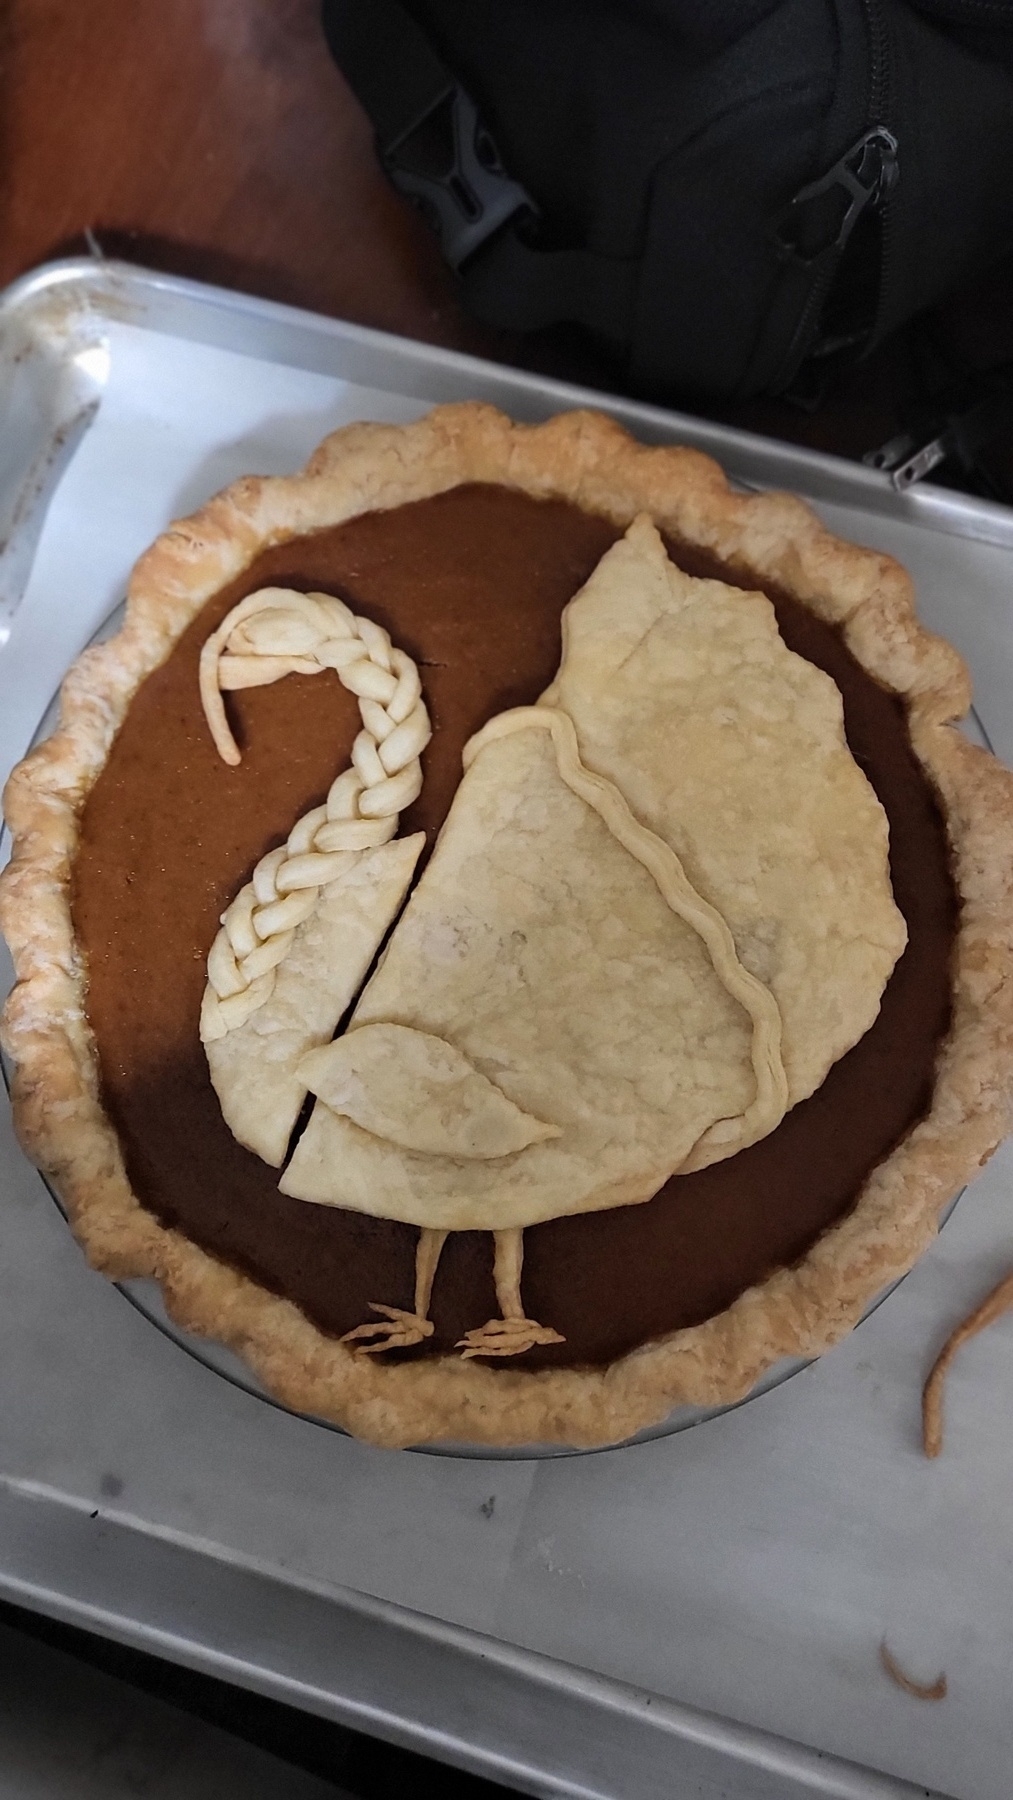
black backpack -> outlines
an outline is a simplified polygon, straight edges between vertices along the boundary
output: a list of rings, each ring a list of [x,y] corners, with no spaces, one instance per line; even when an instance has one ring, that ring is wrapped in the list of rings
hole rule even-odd
[[[896,325],[938,300],[966,274],[1013,249],[1013,0],[402,0],[324,0],[324,24],[332,52],[373,122],[380,158],[390,178],[431,219],[470,309],[491,324],[524,331],[562,322],[584,326],[608,351],[625,385],[644,392],[734,397],[819,386],[821,372],[870,352]]]

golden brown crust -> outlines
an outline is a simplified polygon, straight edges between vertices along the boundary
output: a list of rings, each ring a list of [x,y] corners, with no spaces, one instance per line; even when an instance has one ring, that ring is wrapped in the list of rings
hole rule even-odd
[[[517,426],[488,406],[441,407],[407,428],[356,424],[326,439],[299,477],[241,481],[159,538],[133,571],[125,627],[114,640],[84,655],[64,683],[60,730],[13,771],[4,797],[15,853],[0,882],[0,924],[12,949],[18,979],[3,1016],[3,1041],[16,1063],[14,1113],[21,1143],[59,1190],[91,1263],[116,1278],[154,1276],[177,1323],[237,1349],[278,1399],[390,1447],[449,1438],[496,1446],[543,1442],[586,1447],[620,1441],[686,1402],[709,1405],[739,1399],[778,1358],[820,1353],[846,1333],[878,1290],[908,1269],[935,1234],[940,1210],[992,1153],[1011,1124],[1010,1050],[1013,1045],[1013,776],[953,728],[970,703],[969,680],[957,652],[918,625],[908,574],[890,558],[831,537],[801,502],[787,495],[738,495],[711,459],[685,448],[643,448],[602,415],[574,411],[538,427]],[[906,699],[915,751],[943,801],[962,906],[953,970],[953,1024],[941,1054],[932,1109],[870,1178],[851,1214],[822,1236],[800,1264],[749,1290],[722,1314],[626,1355],[606,1370],[511,1371],[444,1356],[386,1367],[325,1336],[296,1308],[210,1256],[146,1212],[130,1190],[117,1137],[100,1104],[97,1056],[85,1014],[85,979],[73,939],[69,888],[81,810],[138,685],[165,658],[195,613],[266,545],[474,481],[490,481],[538,496],[568,498],[624,527],[643,510],[663,529],[790,593],[822,618],[840,625],[853,654],[880,683]]]

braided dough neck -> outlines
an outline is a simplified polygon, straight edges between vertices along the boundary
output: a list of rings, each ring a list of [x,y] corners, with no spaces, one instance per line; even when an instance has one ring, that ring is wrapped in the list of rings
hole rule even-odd
[[[324,803],[298,819],[285,844],[265,855],[224,914],[208,960],[208,982],[201,1014],[201,1038],[208,1044],[240,1026],[270,998],[278,968],[293,945],[296,929],[313,914],[323,888],[343,876],[363,854],[390,841],[396,833],[400,814],[422,790],[421,754],[432,734],[416,665],[373,620],[356,615],[337,597],[269,586],[241,600],[204,644],[200,662],[200,690],[205,716],[220,756],[232,767],[242,760],[226,715],[223,693],[272,683],[290,673],[317,674],[330,667],[358,701],[363,725],[352,747],[351,764],[333,783]]]

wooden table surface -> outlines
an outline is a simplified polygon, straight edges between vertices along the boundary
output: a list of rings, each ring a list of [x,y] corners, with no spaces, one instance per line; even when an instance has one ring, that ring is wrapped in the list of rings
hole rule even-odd
[[[607,376],[553,342],[513,340],[486,330],[465,316],[429,231],[387,184],[375,162],[369,125],[325,49],[315,0],[8,0],[0,12],[0,72],[3,139],[0,160],[0,285],[46,259],[98,245],[103,252],[424,339],[594,382]],[[722,416],[748,427],[857,456],[889,436],[917,381],[909,342],[903,334],[863,367],[813,416],[777,400],[725,408]],[[997,327],[1013,356],[1013,263],[1004,274],[957,301],[941,324],[974,357],[996,360]]]

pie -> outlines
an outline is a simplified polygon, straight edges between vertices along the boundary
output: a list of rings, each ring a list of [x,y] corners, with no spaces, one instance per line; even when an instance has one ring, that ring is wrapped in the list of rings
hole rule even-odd
[[[355,425],[326,440],[301,476],[242,481],[159,539],[133,572],[125,627],[69,673],[59,731],[18,766],[4,796],[15,852],[0,885],[0,916],[19,978],[3,1015],[19,1136],[59,1192],[91,1262],[116,1278],[154,1276],[176,1321],[236,1348],[278,1399],[379,1443],[618,1443],[680,1404],[733,1402],[777,1359],[826,1350],[931,1241],[942,1209],[1010,1128],[1013,777],[955,728],[971,698],[960,657],[917,623],[908,576],[888,557],[835,540],[795,498],[734,493],[713,462],[691,450],[642,447],[601,415],[574,412],[534,428],[467,404],[402,427]]]

